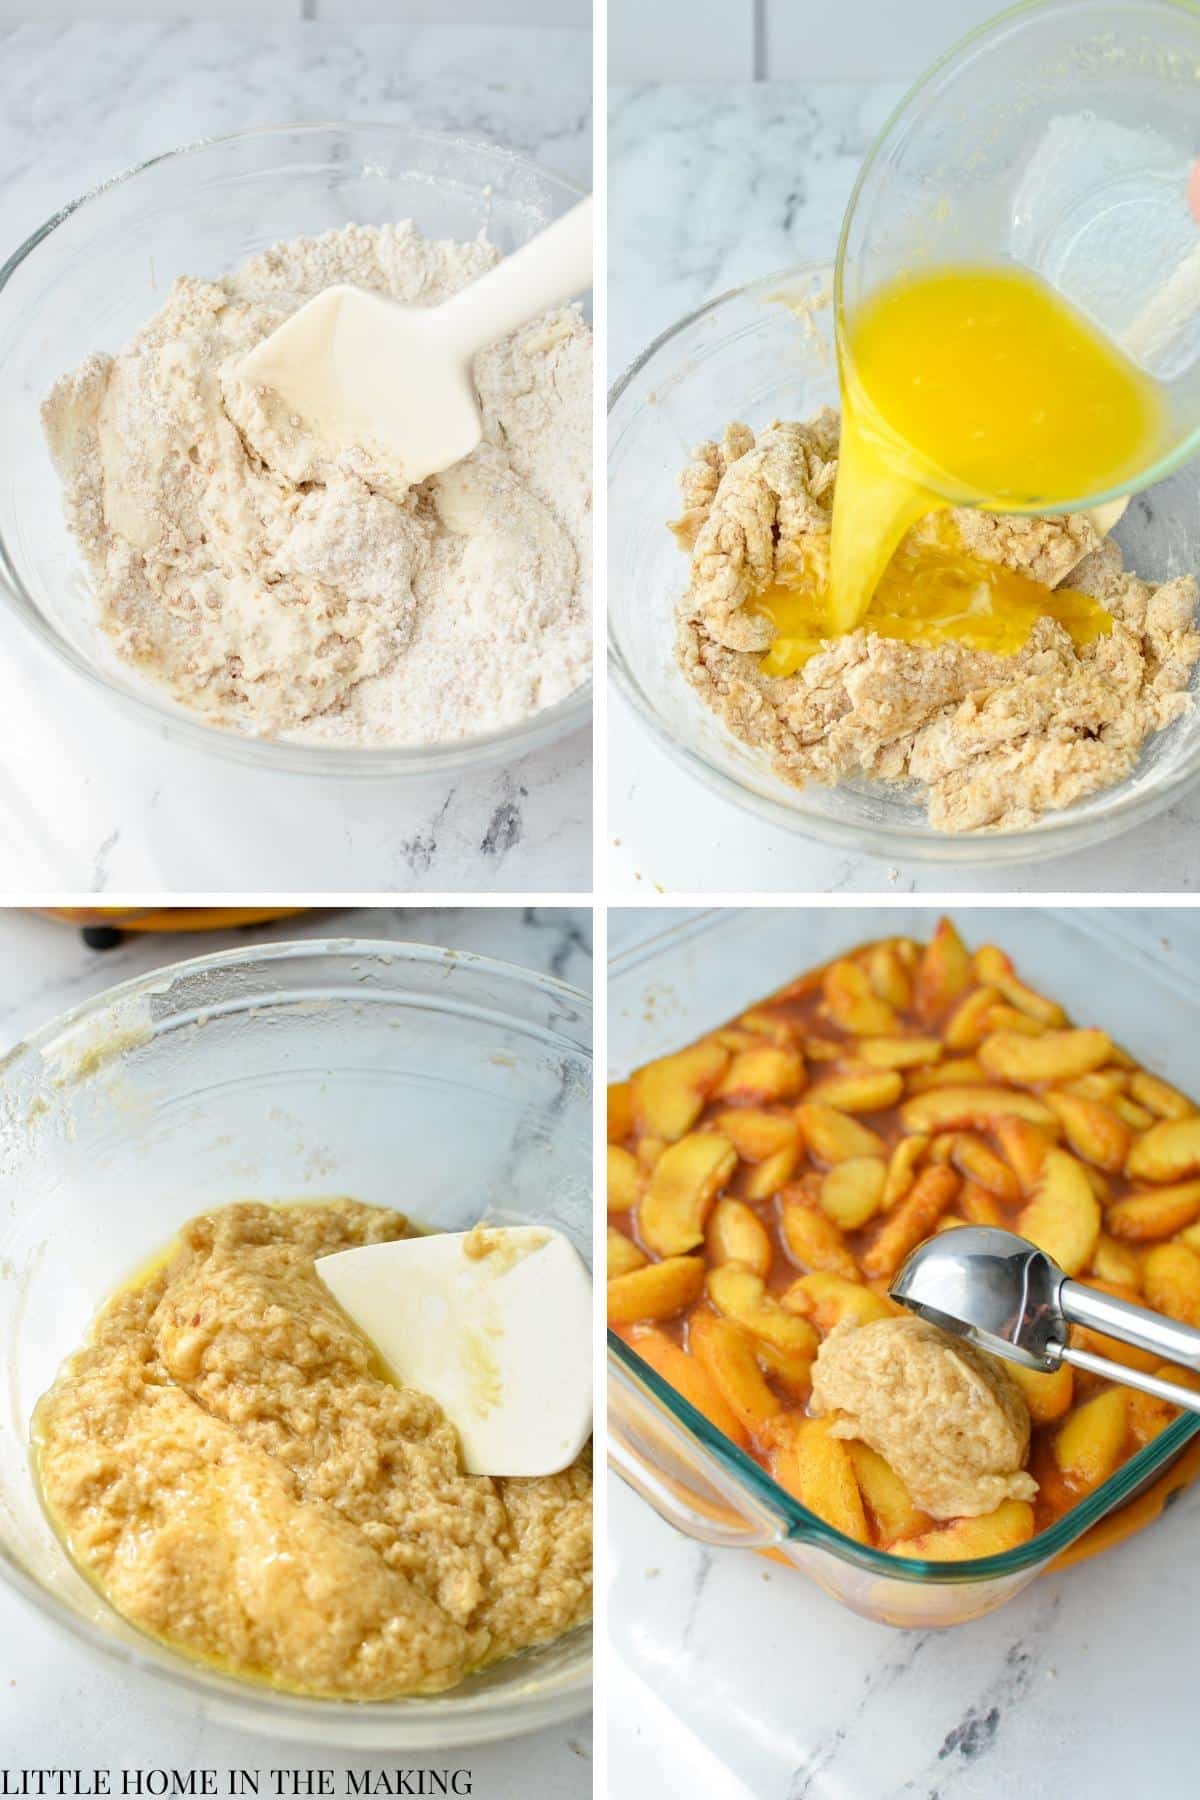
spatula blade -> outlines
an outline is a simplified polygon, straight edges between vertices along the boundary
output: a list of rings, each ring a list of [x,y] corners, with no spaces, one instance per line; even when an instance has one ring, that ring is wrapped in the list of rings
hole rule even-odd
[[[363,450],[387,467],[399,489],[414,485],[470,455],[482,438],[482,420],[469,366],[439,322],[439,308],[409,307],[344,283],[327,288],[303,306],[243,358],[236,371],[240,379],[273,391],[290,414],[332,451]]]
[[[561,1232],[532,1227],[479,1227],[470,1233],[438,1234],[357,1248],[317,1260],[316,1270],[339,1305],[371,1341],[398,1382],[435,1398],[458,1431],[467,1473],[512,1476],[547,1475],[568,1467],[583,1447],[592,1430],[591,1281],[583,1261]]]

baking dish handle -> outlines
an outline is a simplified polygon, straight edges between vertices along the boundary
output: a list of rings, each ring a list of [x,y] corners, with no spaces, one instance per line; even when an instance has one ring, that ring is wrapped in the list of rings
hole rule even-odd
[[[608,1461],[613,1470],[670,1525],[691,1538],[719,1547],[764,1548],[780,1544],[787,1535],[788,1523],[783,1514],[751,1492],[703,1444],[631,1371],[610,1355],[608,1390]]]

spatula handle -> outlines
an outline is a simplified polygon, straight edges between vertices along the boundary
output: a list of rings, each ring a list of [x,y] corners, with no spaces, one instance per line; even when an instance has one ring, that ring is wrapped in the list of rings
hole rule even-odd
[[[591,286],[593,261],[593,202],[589,196],[471,285],[437,308],[438,329],[451,334],[456,352],[466,359],[547,311],[586,291]]]
[[[1164,1362],[1172,1362],[1200,1372],[1200,1331],[1173,1319],[1068,1278],[1062,1282],[1059,1292],[1059,1305],[1067,1320],[1161,1357]]]

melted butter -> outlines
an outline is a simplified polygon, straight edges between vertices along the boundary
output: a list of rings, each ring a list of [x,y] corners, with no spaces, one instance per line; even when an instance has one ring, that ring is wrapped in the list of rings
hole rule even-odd
[[[995,511],[1051,512],[1127,482],[1150,464],[1164,445],[1166,412],[1161,392],[1119,349],[1041,280],[1017,267],[948,267],[899,277],[862,304],[841,345],[842,434],[822,635],[840,635],[865,622],[887,634],[927,644],[955,640],[1009,653],[1024,643],[1034,616],[1063,616],[1035,582],[937,552],[919,563],[894,554],[917,519],[952,505],[972,505]],[[797,646],[812,638],[813,615],[772,591],[757,604]],[[1075,596],[1057,596],[1068,629],[1092,629]],[[801,653],[779,649],[780,663]],[[873,595],[883,604],[877,625]]]
[[[1080,591],[1052,589],[1030,577],[966,552],[948,521],[933,535],[904,541],[887,566],[860,625],[877,635],[932,647],[954,642],[973,649],[1006,656],[1022,649],[1036,620],[1049,616],[1062,625],[1079,648],[1112,631],[1112,618],[1098,602]],[[776,678],[793,674],[832,638],[827,581],[827,540],[815,540],[806,558],[781,559],[780,578],[751,604],[750,611],[769,620],[777,636],[760,666],[763,673]]]

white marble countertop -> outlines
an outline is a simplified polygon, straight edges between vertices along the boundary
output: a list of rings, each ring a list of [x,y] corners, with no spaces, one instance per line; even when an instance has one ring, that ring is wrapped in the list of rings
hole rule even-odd
[[[883,82],[710,82],[612,89],[609,134],[609,210],[610,382],[662,331],[699,305],[733,286],[793,263],[832,260],[843,211],[863,156],[903,89]],[[613,898],[655,892],[1190,892],[1200,886],[1200,868],[1193,848],[1200,815],[1200,792],[1195,790],[1164,815],[1102,847],[1027,866],[957,870],[832,848],[769,824],[708,791],[659,749],[620,696],[610,690],[608,725],[608,880]]]
[[[70,892],[581,891],[591,886],[591,765],[587,732],[503,769],[414,786],[265,775],[164,742],[153,730],[119,716],[12,623],[0,645],[0,892]],[[179,142],[268,123],[344,118],[412,122],[503,142],[581,183],[591,184],[591,37],[585,30],[278,23],[248,27],[230,19],[215,23],[0,24],[0,241],[6,254],[58,208],[97,182]]]
[[[231,1767],[334,1769],[337,1794],[345,1793],[345,1771],[393,1770],[399,1765],[470,1768],[477,1800],[586,1800],[592,1789],[590,1721],[584,1719],[514,1742],[409,1757],[368,1752],[347,1757],[327,1748],[295,1745],[214,1725],[192,1710],[160,1697],[156,1688],[134,1685],[117,1666],[95,1661],[0,1584],[0,1771],[25,1767],[108,1767],[114,1771],[113,1791],[120,1793],[120,1771],[151,1767],[221,1770],[222,1793]],[[113,951],[89,951],[72,927],[12,910],[0,911],[0,1053],[27,1031],[96,992],[150,968],[262,937],[277,939],[347,935],[399,939],[473,950],[557,976],[587,991],[591,986],[591,914],[587,909],[386,909],[314,913],[240,933],[129,937]]]
[[[854,1616],[799,1573],[743,1551],[712,1551],[677,1534],[614,1476],[609,1481],[608,1624],[608,1769],[611,1794],[704,1795],[706,1800],[995,1800],[999,1795],[1115,1797],[1147,1793],[1181,1800],[1196,1790],[1185,1696],[1191,1686],[1200,1582],[1195,1546],[1200,1520],[1200,1486],[1188,1490],[1152,1528],[1097,1561],[1039,1579],[1022,1595],[984,1620],[945,1631],[900,1631]],[[1165,938],[1192,964],[1200,954],[1200,915],[1190,910],[1133,909],[1130,923]],[[688,916],[675,908],[610,911],[609,951],[616,955]]]

